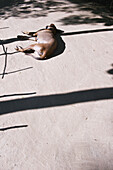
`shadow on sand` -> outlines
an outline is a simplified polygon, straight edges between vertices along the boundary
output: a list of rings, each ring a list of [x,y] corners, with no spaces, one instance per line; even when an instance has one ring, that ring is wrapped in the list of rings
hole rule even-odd
[[[9,44],[17,41],[24,41],[29,39],[27,38],[21,39],[21,40],[17,37],[18,38],[11,38],[4,40],[0,40],[0,45],[5,44]]]
[[[106,28],[104,29],[100,29],[88,30],[80,31],[70,32],[64,33],[66,32],[62,33],[62,36],[77,35],[84,34],[93,33],[97,33],[106,32],[113,31],[113,28]]]
[[[107,72],[109,74],[113,75],[113,67],[111,70],[110,68]],[[111,64],[112,68],[113,66],[113,64]]]
[[[12,74],[15,73],[24,71],[30,69],[34,68],[32,67],[28,67],[26,68],[25,68],[13,71],[7,72],[5,72],[4,75],[6,75]],[[0,74],[1,75],[2,75],[4,74],[2,73],[0,73]]]
[[[113,69],[111,69],[106,72],[113,75]]]
[[[108,88],[93,89],[89,90],[77,91],[66,93],[60,94],[56,94],[44,96],[37,96],[20,99],[11,100],[3,101],[0,102],[0,115],[16,112],[21,111],[27,110],[40,109],[45,108],[56,107],[68,105],[80,103],[82,103],[96,101],[104,100],[113,99],[113,87],[110,87]]]
[[[52,0],[26,0],[1,0],[0,5],[0,18],[7,19],[11,17],[19,18],[23,19],[24,18],[35,18],[44,17],[48,16],[49,13],[60,12],[62,12],[70,15],[65,15],[67,16],[62,18],[58,21],[64,25],[72,25],[89,23],[91,24],[102,23],[105,25],[109,26],[113,25],[113,21],[112,16],[113,18],[113,12],[109,10],[112,9],[113,5],[113,3],[112,2],[109,9],[107,6],[108,5],[103,5],[103,3],[96,3],[96,0],[95,1],[91,0],[66,0],[62,1]],[[74,14],[75,11],[81,11],[81,14],[77,15]],[[88,11],[93,14],[93,17],[92,17],[88,14],[87,13]],[[108,4],[107,0],[106,1],[107,3],[105,4]]]

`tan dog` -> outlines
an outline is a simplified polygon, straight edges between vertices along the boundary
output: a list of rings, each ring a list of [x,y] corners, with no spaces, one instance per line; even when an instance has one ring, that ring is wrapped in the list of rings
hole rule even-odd
[[[47,58],[52,55],[55,50],[57,46],[57,41],[55,36],[57,31],[57,30],[54,24],[50,24],[49,26],[46,26],[46,29],[42,29],[36,32],[22,32],[25,34],[29,35],[28,39],[30,39],[36,41],[36,43],[31,45],[26,48],[23,48],[19,46],[19,48],[17,45],[16,50],[19,52],[24,52],[26,54],[31,56],[36,59],[43,59]],[[34,37],[34,39],[32,39],[29,37]]]

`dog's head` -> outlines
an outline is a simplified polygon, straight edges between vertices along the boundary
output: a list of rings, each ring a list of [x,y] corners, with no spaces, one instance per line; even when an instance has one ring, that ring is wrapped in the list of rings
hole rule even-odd
[[[49,24],[51,25],[47,25],[46,28],[46,29],[51,30],[55,35],[57,30],[57,29],[55,25],[53,24]]]
[[[54,34],[58,34],[56,33],[61,34],[64,32],[64,31],[57,29],[55,25],[53,24],[49,24],[51,25],[47,25],[46,28],[47,29],[51,30]]]

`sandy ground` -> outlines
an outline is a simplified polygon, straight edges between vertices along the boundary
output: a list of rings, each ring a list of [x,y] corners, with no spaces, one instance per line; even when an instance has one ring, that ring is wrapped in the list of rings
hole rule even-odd
[[[113,170],[113,64],[113,37],[112,24],[106,24],[107,20],[103,19],[99,12],[97,13],[90,9],[86,10],[87,4],[78,4],[78,1],[45,1],[22,1],[23,3],[3,6],[0,16],[0,39],[4,40],[0,44],[0,93],[0,170]],[[62,49],[62,53],[50,59],[42,61],[38,61],[21,53],[15,53],[15,46],[18,45],[25,47],[32,42],[26,41],[19,41],[15,38],[23,31],[35,31],[46,26],[46,24],[54,23],[58,28],[64,30],[65,34],[62,36],[62,40],[65,44],[65,49]],[[3,78],[3,71],[5,67],[5,73]],[[4,53],[4,47],[7,54]]]

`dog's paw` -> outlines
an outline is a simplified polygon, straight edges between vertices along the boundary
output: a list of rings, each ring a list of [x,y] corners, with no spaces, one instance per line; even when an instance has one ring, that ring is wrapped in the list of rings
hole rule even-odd
[[[19,47],[17,45],[15,49],[17,52],[19,49]]]
[[[22,52],[23,50],[24,49],[20,46],[16,46],[15,50],[19,52]]]

